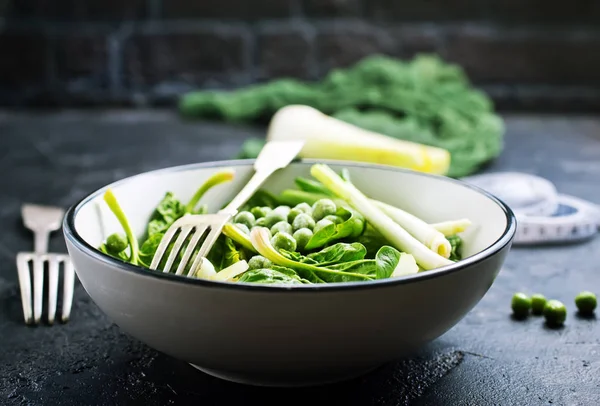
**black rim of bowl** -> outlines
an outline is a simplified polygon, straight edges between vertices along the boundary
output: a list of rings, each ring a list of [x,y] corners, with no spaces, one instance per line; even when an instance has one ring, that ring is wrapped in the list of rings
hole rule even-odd
[[[109,188],[113,188],[119,184],[131,181],[135,178],[168,172],[174,172],[205,168],[210,168],[252,165],[255,159],[246,159],[242,160],[227,160],[183,165],[154,170],[130,176],[107,185],[95,191],[83,198],[68,209],[63,222],[63,226],[65,237],[85,254],[93,258],[107,263],[123,271],[132,272],[142,276],[157,278],[172,282],[199,285],[212,288],[218,288],[252,290],[309,292],[317,290],[350,290],[380,287],[388,287],[392,285],[411,283],[426,279],[437,277],[460,270],[483,261],[492,257],[512,242],[516,229],[516,218],[511,209],[502,201],[488,192],[478,187],[456,179],[390,166],[349,161],[301,159],[291,163],[310,165],[319,163],[352,167],[357,168],[366,168],[397,172],[409,173],[427,177],[437,178],[443,181],[455,183],[484,195],[498,205],[503,211],[506,217],[506,227],[501,236],[493,243],[482,251],[453,264],[427,271],[401,277],[357,282],[346,282],[327,284],[300,285],[288,286],[214,281],[161,272],[121,261],[106,254],[87,243],[76,230],[74,222],[77,214],[81,207],[101,195]]]

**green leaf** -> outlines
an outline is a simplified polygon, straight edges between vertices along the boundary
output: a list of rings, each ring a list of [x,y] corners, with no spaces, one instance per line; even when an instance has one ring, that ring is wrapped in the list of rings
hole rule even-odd
[[[214,265],[216,271],[218,272],[241,260],[241,252],[236,246],[233,240],[225,235],[221,234],[211,249],[206,258]]]
[[[369,224],[368,222],[362,235],[357,238],[357,242],[361,243],[366,249],[367,253],[365,258],[374,258],[379,249],[385,245],[389,245],[388,241],[378,232]]]
[[[319,182],[314,180],[301,177],[297,177],[295,180],[296,184],[301,191],[312,193],[316,193],[328,196],[334,196],[334,194],[326,188],[323,184]]]
[[[274,264],[294,269],[301,277],[315,283],[322,283],[327,278],[342,282],[370,280],[374,278],[364,274],[338,271],[328,267],[320,267],[313,264],[300,262],[285,256],[284,255],[285,251],[280,252],[274,248],[270,241],[271,235],[268,229],[264,227],[254,227],[251,232],[251,240],[253,245],[259,253],[261,255],[269,260]]]
[[[149,267],[151,263],[157,249],[164,235],[163,233],[155,233],[142,243],[139,255],[139,259],[142,265]]]
[[[363,233],[365,226],[365,221],[362,215],[356,211],[343,206],[338,206],[336,213],[336,215],[344,220],[344,221],[338,224],[330,224],[322,228],[314,234],[308,242],[305,247],[306,250],[313,250],[330,244],[350,236],[357,237]]]
[[[458,261],[462,259],[462,243],[463,241],[461,237],[457,235],[452,235],[454,236],[448,236],[447,239],[450,243],[452,249],[451,252],[449,259],[454,261]]]
[[[394,248],[389,246],[383,246],[378,251],[374,259],[366,259],[349,262],[345,262],[330,266],[328,268],[346,272],[350,272],[358,274],[363,274],[371,277],[375,279],[385,279],[390,277],[398,264],[400,257],[400,252]],[[327,278],[326,282],[330,282]]]
[[[303,284],[301,279],[294,271],[287,268],[278,268],[278,270],[272,269],[256,269],[245,272],[238,280],[238,282],[267,284],[284,285],[299,285]]]
[[[367,251],[363,245],[359,243],[353,243],[349,244],[345,243],[338,243],[317,252],[307,255],[307,258],[314,261],[321,266],[326,266],[343,262],[349,262],[364,259]]]
[[[185,208],[181,202],[175,198],[173,193],[167,192],[152,214],[148,224],[147,231],[148,237],[158,233],[164,233],[174,222],[185,214]]]
[[[122,260],[126,262],[130,262],[129,260],[129,256],[126,252],[126,250],[121,251],[117,252],[110,250],[106,244],[101,244],[98,248],[100,251],[115,258]]]

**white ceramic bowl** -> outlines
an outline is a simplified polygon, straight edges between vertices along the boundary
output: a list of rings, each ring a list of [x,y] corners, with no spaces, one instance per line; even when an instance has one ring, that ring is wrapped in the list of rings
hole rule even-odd
[[[374,165],[327,162],[334,169],[348,168],[354,184],[370,197],[404,208],[431,223],[467,217],[474,223],[464,234],[464,259],[450,266],[405,277],[368,282],[283,287],[214,282],[152,271],[118,261],[95,249],[108,234],[121,229],[102,203],[103,189],[96,191],[72,207],[65,216],[64,229],[67,246],[80,281],[95,303],[123,330],[154,348],[189,363],[210,374],[233,381],[262,385],[307,385],[341,380],[359,375],[380,365],[410,353],[449,330],[475,306],[492,284],[510,248],[516,227],[515,217],[507,206],[487,193],[456,180]],[[211,190],[202,202],[209,202],[209,210],[216,210],[236,194],[253,173],[252,161],[231,161],[182,166],[141,174],[110,185],[131,221],[135,232],[142,234],[148,217],[165,192],[172,191],[183,200],[189,199],[198,186],[214,172],[224,167],[235,167],[237,177],[231,184]],[[310,161],[302,161],[276,173],[265,186],[275,192],[292,186],[295,176],[309,176]]]

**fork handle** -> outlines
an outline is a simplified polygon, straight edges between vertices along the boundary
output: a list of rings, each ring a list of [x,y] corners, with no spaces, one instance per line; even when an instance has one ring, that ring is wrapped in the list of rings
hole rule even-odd
[[[278,168],[269,168],[267,169],[263,169],[256,171],[250,180],[227,206],[219,211],[219,213],[228,214],[232,216],[236,215],[240,207],[256,192],[272,173],[274,173]]]
[[[34,251],[37,253],[48,253],[48,247],[50,231],[47,229],[35,229],[34,232]]]

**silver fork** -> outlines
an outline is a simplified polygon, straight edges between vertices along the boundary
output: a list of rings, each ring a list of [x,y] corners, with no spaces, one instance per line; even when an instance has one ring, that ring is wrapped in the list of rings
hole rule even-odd
[[[156,251],[150,266],[151,270],[156,270],[176,233],[178,236],[162,271],[166,273],[170,272],[174,262],[185,241],[192,231],[195,231],[174,274],[182,275],[187,266],[191,256],[201,238],[206,234],[206,238],[202,244],[190,268],[188,276],[193,276],[201,264],[202,258],[206,256],[221,232],[223,227],[232,217],[236,215],[239,209],[260,187],[274,172],[287,166],[298,154],[304,145],[304,141],[269,141],[264,146],[254,164],[255,173],[249,181],[228,205],[215,214],[195,215],[186,215],[173,223],[163,237]]]
[[[63,295],[61,321],[68,322],[72,305],[74,285],[74,269],[67,254],[47,253],[49,237],[52,232],[60,229],[64,213],[61,208],[28,204],[24,204],[21,209],[24,225],[34,233],[34,252],[18,252],[17,257],[17,265],[24,318],[27,324],[39,324],[41,319],[44,281],[44,265],[48,264],[48,323],[53,324],[55,319],[60,265],[63,264]],[[33,273],[33,301],[32,298],[31,273]]]

